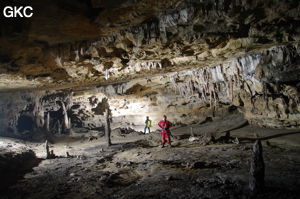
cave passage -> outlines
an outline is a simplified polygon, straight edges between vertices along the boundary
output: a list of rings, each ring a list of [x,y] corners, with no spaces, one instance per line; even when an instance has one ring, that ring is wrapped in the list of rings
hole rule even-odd
[[[300,198],[300,53],[300,1],[294,0],[239,0],[71,0],[29,0],[7,1],[1,0],[0,6],[0,199],[58,198],[63,199],[154,199],[158,198],[187,199],[206,198],[217,199],[264,198],[289,199]],[[34,8],[32,17],[20,17],[26,6]],[[1,14],[9,6],[13,6],[15,11],[8,18]]]
[[[18,120],[17,127],[18,132],[22,132],[21,133],[26,131],[30,132],[34,130],[34,122],[32,117],[25,115],[21,115]]]

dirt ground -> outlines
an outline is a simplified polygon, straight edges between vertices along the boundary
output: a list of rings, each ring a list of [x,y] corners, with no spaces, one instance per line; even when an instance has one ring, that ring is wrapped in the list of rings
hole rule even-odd
[[[228,131],[219,123],[219,130],[214,129],[217,123],[211,123],[181,127],[173,130],[175,138],[172,143],[173,147],[158,148],[160,135],[154,132],[146,135],[136,132],[125,134],[115,133],[112,138],[113,146],[107,147],[105,143],[105,137],[96,136],[92,134],[84,137],[78,136],[72,138],[64,136],[53,138],[50,147],[58,157],[54,159],[44,159],[46,154],[44,143],[35,143],[6,138],[0,138],[0,155],[10,152],[19,153],[23,151],[33,150],[41,162],[0,195],[4,199],[54,199],[58,198],[69,199],[83,199],[120,198],[124,199],[143,198],[239,198],[250,198],[251,194],[248,189],[249,175],[249,162],[252,156],[253,137],[262,139],[265,164],[265,189],[253,198],[298,198],[300,193],[299,187],[300,183],[300,135],[294,130],[266,129],[247,125],[229,132],[233,138],[238,137],[239,143],[234,143],[220,139],[212,143],[203,141],[211,133]],[[190,138],[191,127],[193,128],[194,139]],[[66,157],[66,152],[70,153],[71,157]]]

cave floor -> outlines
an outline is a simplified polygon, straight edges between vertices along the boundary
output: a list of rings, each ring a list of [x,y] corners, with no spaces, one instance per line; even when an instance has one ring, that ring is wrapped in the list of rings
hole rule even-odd
[[[40,164],[14,185],[10,187],[7,193],[1,194],[0,198],[29,199],[46,199],[63,198],[68,199],[131,198],[243,198],[249,198],[248,183],[252,143],[247,141],[236,144],[229,143],[225,144],[220,143],[204,146],[198,141],[190,142],[187,138],[173,141],[173,148],[158,148],[159,134],[153,133],[146,135],[134,133],[112,138],[114,145],[106,147],[104,137],[92,140],[88,139],[73,139],[67,140],[62,138],[54,144],[49,145],[59,157],[54,159],[42,160]],[[263,140],[264,157],[266,170],[264,191],[254,198],[298,198],[300,193],[299,187],[300,183],[300,146],[280,145],[273,142],[267,144]],[[39,158],[44,158],[43,144],[18,141],[4,138],[0,143],[2,149],[5,143],[9,143],[11,150],[33,149]],[[233,133],[252,130],[250,127],[245,127]],[[64,157],[67,150],[72,157]]]

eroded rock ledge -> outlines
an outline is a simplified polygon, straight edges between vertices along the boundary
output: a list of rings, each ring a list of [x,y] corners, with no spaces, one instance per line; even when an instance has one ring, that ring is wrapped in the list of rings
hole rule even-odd
[[[100,130],[103,126],[101,119],[105,105],[103,99],[107,97],[113,116],[113,128],[125,128],[129,127],[138,130],[142,129],[145,116],[150,116],[154,122],[158,121],[164,113],[169,115],[170,119],[176,123],[191,123],[201,121],[207,117],[224,117],[234,110],[240,111],[249,122],[261,126],[275,127],[279,128],[286,127],[294,128],[299,127],[300,110],[299,101],[299,44],[274,46],[268,49],[235,58],[218,65],[201,67],[134,80],[122,83],[93,87],[84,87],[73,89],[26,92],[2,93],[1,98],[1,119],[1,135],[18,135],[32,132],[38,129],[45,129],[46,122],[49,117],[49,124],[52,132],[63,132],[65,125],[70,122],[73,129],[82,128],[93,130]]]
[[[234,57],[285,43],[299,42],[299,1],[264,1],[260,0],[250,1],[205,0],[207,1],[191,0],[153,1],[148,0],[128,1],[120,1],[118,6],[110,7],[108,2],[95,0],[88,4],[78,1],[66,2],[68,1],[50,2],[46,11],[44,6],[34,1],[37,12],[34,18],[24,24],[8,24],[1,34],[0,86],[1,90],[37,88],[68,88],[81,85],[107,84],[127,81],[137,78],[177,71],[203,66],[214,65],[227,61]],[[20,31],[19,34],[13,34],[15,29]],[[56,13],[62,13],[58,17]],[[17,29],[21,25],[21,30]]]

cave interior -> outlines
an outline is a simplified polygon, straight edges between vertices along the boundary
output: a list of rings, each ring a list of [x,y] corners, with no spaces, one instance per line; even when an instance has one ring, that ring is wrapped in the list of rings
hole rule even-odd
[[[190,199],[195,198],[230,199],[251,198],[299,198],[300,192],[300,2],[295,0],[75,0],[1,0],[0,5],[1,12],[8,6],[18,8],[28,6],[33,7],[31,17],[7,17],[0,15],[0,198],[7,199],[70,199],[94,199],[109,198],[113,199],[154,198]]]

